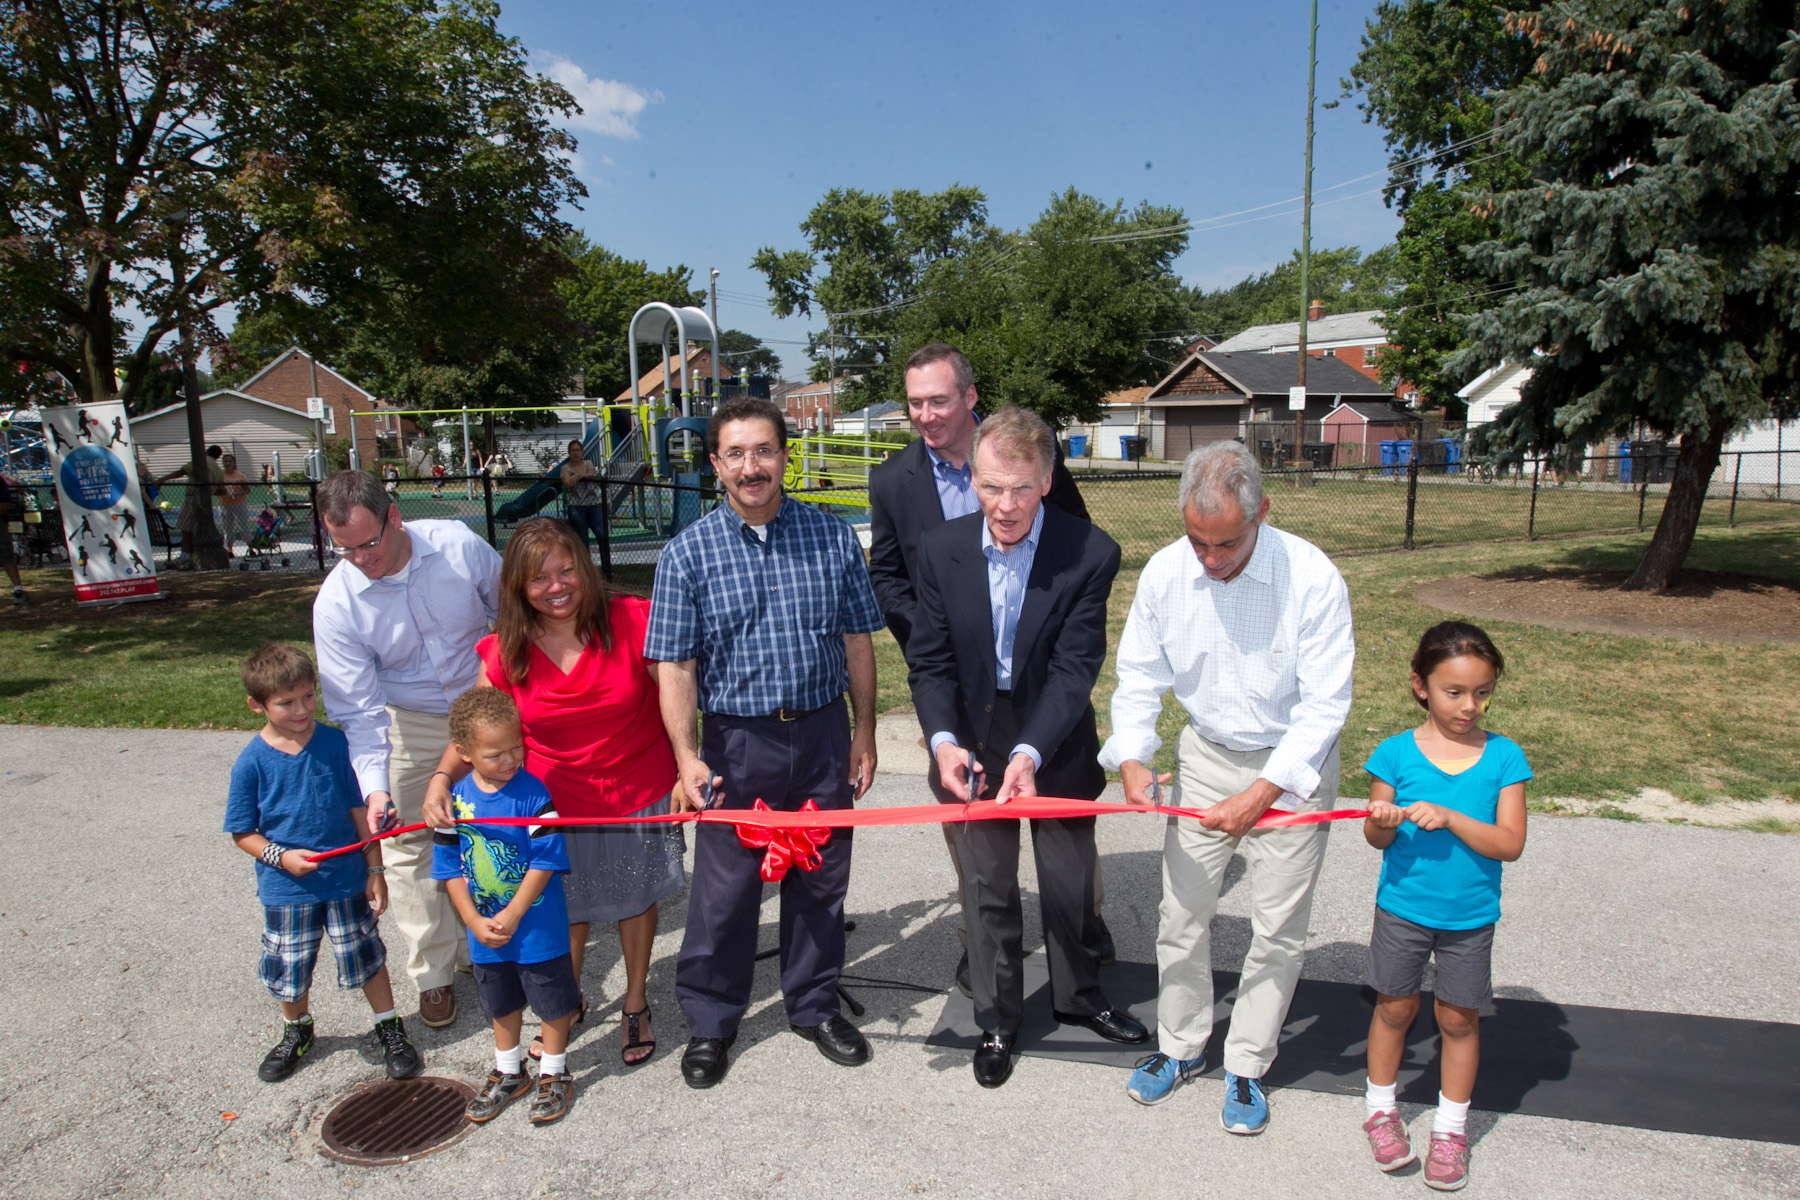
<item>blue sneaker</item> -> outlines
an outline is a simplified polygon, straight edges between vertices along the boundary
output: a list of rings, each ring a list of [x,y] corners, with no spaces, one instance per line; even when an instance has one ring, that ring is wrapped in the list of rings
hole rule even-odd
[[[1269,1116],[1267,1102],[1259,1080],[1226,1073],[1226,1096],[1221,1117],[1222,1126],[1228,1132],[1240,1135],[1258,1135],[1266,1128]]]
[[[1156,1105],[1169,1098],[1178,1087],[1201,1073],[1203,1066],[1203,1056],[1188,1060],[1177,1060],[1158,1052],[1139,1062],[1128,1084],[1127,1093],[1133,1100],[1145,1105]]]

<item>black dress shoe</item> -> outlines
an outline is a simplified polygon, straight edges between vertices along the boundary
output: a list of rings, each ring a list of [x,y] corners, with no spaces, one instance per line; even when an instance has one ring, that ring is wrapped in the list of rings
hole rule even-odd
[[[727,1039],[692,1037],[681,1059],[681,1069],[684,1080],[690,1088],[705,1089],[714,1086],[724,1078],[729,1065],[728,1052],[735,1041],[735,1035]]]
[[[958,990],[966,997],[972,998],[972,987],[969,956],[965,948],[958,963],[955,974],[955,984]]]
[[[973,1056],[973,1071],[977,1083],[984,1088],[996,1088],[1004,1084],[1011,1075],[1013,1067],[1013,1049],[1016,1042],[1016,1034],[984,1033],[982,1041]]]
[[[839,1065],[852,1066],[864,1064],[871,1058],[871,1049],[867,1040],[853,1024],[839,1014],[816,1026],[789,1025],[793,1031],[816,1044],[822,1055]]]
[[[1115,944],[1109,929],[1103,926],[1101,931],[1097,959],[1097,965],[1102,967],[1113,964],[1117,958]]]
[[[1086,1027],[1103,1038],[1117,1043],[1136,1044],[1148,1041],[1150,1033],[1142,1023],[1125,1011],[1109,1009],[1094,1015],[1074,1015],[1053,1011],[1053,1016],[1059,1023]]]

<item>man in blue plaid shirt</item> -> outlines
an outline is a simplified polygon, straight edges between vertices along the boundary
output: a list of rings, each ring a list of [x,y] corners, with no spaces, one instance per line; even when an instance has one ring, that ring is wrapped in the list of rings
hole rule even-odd
[[[875,667],[871,634],[884,624],[857,537],[843,521],[783,495],[787,456],[785,417],[767,400],[740,398],[721,404],[707,427],[708,452],[729,501],[676,536],[659,558],[644,655],[658,666],[662,714],[678,762],[676,805],[699,808],[710,787],[716,804],[747,808],[758,798],[774,809],[792,811],[812,799],[820,809],[848,808],[869,788],[876,765],[874,729]],[[762,852],[742,845],[731,825],[699,825],[687,921],[675,987],[692,1035],[681,1065],[691,1087],[708,1088],[721,1081],[751,990],[762,887]],[[851,857],[851,830],[833,830],[817,870],[791,869],[781,884],[780,953],[783,992],[792,1028],[834,1062],[853,1067],[870,1058],[868,1041],[840,1012],[836,983],[844,961],[843,905]],[[696,737],[696,713],[705,713],[703,737]]]

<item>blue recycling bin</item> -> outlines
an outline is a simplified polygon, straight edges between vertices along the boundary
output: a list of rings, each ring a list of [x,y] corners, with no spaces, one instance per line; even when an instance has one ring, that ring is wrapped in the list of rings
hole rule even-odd
[[[1413,462],[1414,444],[1413,440],[1399,440],[1395,442],[1396,451],[1395,462],[1396,468],[1408,467]]]
[[[1397,447],[1399,443],[1393,440],[1382,440],[1379,444],[1381,474],[1385,476],[1391,476],[1395,474],[1395,465],[1397,461]]]
[[[1633,465],[1631,457],[1631,442],[1622,440],[1619,444],[1618,475],[1620,483],[1631,483],[1633,479]]]
[[[1444,438],[1437,440],[1442,449],[1445,474],[1457,474],[1460,468],[1461,445],[1452,439]]]
[[[1088,435],[1071,435],[1069,437],[1069,449],[1070,457],[1082,458],[1087,457]]]

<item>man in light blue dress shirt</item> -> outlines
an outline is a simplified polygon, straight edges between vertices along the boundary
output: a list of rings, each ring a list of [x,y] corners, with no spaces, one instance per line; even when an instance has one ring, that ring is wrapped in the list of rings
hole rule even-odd
[[[473,645],[490,630],[496,614],[501,557],[460,521],[430,520],[407,523],[377,477],[361,471],[341,471],[318,487],[317,510],[341,559],[320,588],[313,607],[315,646],[327,715],[345,731],[372,832],[385,822],[418,823],[429,782],[448,744],[449,703],[475,683],[481,667]],[[420,991],[420,1019],[433,1028],[455,1022],[454,971],[467,954],[458,919],[445,891],[430,879],[432,845],[429,831],[391,839],[384,846],[391,912],[409,947],[406,970]]]
[[[935,760],[928,782],[941,803],[1037,796],[1093,800],[1105,787],[1090,693],[1106,653],[1106,609],[1120,559],[1119,546],[1094,526],[1046,504],[1054,460],[1053,434],[1039,417],[1009,406],[982,424],[971,454],[980,513],[945,523],[921,537],[917,583],[919,602],[909,653],[911,693]],[[1019,876],[1020,832],[1015,821],[976,821],[952,825],[968,910],[968,944],[975,1019],[984,1034],[971,1066],[981,1087],[998,1087],[1007,1080],[1024,1014],[1022,916]],[[1054,1016],[1116,1042],[1137,1043],[1149,1038],[1141,1022],[1109,1004],[1099,982],[1101,927],[1093,902],[1098,863],[1092,816],[1031,821]]]

